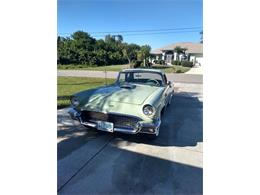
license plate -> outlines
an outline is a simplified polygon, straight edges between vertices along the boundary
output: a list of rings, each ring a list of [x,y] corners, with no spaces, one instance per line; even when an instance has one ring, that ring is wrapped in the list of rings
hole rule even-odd
[[[97,126],[97,127],[99,130],[113,132],[113,123],[102,121],[98,121]]]

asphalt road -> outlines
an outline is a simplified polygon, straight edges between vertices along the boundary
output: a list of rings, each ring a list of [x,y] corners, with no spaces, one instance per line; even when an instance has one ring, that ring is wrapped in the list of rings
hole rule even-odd
[[[156,140],[152,141],[148,139],[143,135],[127,135],[118,133],[112,134],[79,127],[77,122],[73,122],[66,113],[66,109],[58,110],[58,193],[61,194],[202,194],[203,168],[202,164],[203,148],[203,138],[202,111],[203,107],[202,98],[202,84],[175,83],[175,90],[176,92],[171,106],[167,108],[166,112],[162,120],[160,135]]]
[[[194,74],[190,74],[172,73],[168,73],[166,74],[168,79],[174,82],[183,83],[195,83],[202,84],[203,82],[203,75]],[[66,76],[85,77],[99,77],[104,78],[105,76],[105,72],[103,71],[95,71],[77,70],[58,70],[57,72],[57,76]],[[107,78],[117,78],[118,72],[112,72],[112,71],[106,73]]]

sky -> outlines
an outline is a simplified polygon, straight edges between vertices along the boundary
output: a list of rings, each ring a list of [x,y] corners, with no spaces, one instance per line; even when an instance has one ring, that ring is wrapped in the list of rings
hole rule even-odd
[[[104,34],[119,34],[123,35],[124,42],[142,45],[148,44],[154,49],[158,48],[177,42],[199,42],[200,38],[199,32],[203,29],[203,5],[202,0],[58,0],[57,27],[58,35],[63,36],[68,36],[74,32],[80,30],[87,32],[93,37],[97,39],[104,38]],[[177,29],[175,28],[184,30],[164,30],[167,29]],[[135,32],[118,32],[120,31],[137,31]],[[195,28],[193,29],[186,29],[188,28]],[[155,31],[148,31],[150,30],[157,30]],[[112,33],[105,33],[107,32],[114,32]]]

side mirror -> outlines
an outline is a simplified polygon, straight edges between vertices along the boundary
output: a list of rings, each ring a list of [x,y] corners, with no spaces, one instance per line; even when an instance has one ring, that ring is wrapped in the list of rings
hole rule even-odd
[[[169,82],[168,80],[167,85],[171,86],[172,82],[170,80]]]

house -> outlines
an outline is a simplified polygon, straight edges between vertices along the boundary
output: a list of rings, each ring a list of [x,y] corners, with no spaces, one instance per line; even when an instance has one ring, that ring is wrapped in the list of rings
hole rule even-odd
[[[166,64],[172,64],[172,62],[177,60],[181,61],[185,60],[192,61],[194,65],[197,64],[202,65],[203,61],[203,45],[202,43],[186,42],[179,42],[164,47],[153,50],[150,52],[151,56],[150,61],[153,62],[155,61],[153,60],[164,60]],[[185,50],[185,52],[181,54],[180,53],[178,54],[175,50],[176,47],[184,48]]]

